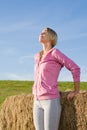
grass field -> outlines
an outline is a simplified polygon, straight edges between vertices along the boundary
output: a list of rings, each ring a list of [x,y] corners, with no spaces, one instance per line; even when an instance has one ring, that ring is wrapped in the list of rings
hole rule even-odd
[[[17,81],[13,80],[15,81],[9,80],[0,80],[0,107],[1,105],[6,98],[8,96],[20,94],[27,93],[31,93],[32,91],[33,81]],[[59,89],[60,91],[64,91],[68,89],[74,90],[73,89],[73,83],[71,82],[59,82],[58,87],[59,85]],[[81,86],[80,89],[83,90],[87,90],[87,82],[81,82],[80,85]]]

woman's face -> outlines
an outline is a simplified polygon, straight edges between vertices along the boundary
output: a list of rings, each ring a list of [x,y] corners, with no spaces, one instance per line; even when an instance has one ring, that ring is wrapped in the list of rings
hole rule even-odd
[[[47,31],[47,29],[43,29],[40,35],[39,36],[39,42],[44,44],[48,42],[50,42],[50,35]]]

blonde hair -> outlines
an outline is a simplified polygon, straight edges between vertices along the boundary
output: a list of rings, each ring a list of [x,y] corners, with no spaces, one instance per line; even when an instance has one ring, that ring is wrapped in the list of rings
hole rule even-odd
[[[52,47],[54,47],[57,43],[58,37],[57,33],[52,29],[47,27],[45,28],[50,35],[50,38]]]

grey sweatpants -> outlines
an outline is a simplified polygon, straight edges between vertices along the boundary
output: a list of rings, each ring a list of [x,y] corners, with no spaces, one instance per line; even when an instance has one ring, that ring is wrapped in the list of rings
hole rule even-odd
[[[34,100],[33,113],[34,122],[35,128],[37,130],[58,130],[59,123],[61,111],[60,98],[56,98],[58,99],[44,100]]]

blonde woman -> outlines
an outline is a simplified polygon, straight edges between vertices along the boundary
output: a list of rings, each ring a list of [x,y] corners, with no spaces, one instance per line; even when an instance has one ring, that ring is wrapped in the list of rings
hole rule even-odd
[[[79,91],[80,85],[79,86],[80,80],[80,69],[77,64],[76,64],[69,58],[62,53],[62,52],[55,48],[53,47],[56,45],[57,41],[57,34],[53,29],[49,28],[44,28],[41,33],[39,37],[39,41],[43,47],[43,50],[39,52],[35,55],[35,79],[33,87],[34,103],[33,110],[33,114],[35,129],[38,130],[58,130],[59,123],[61,112],[60,95],[57,84],[58,84],[58,80],[59,74],[63,66],[64,68],[64,66],[72,73],[74,84],[74,91],[69,93],[67,97],[69,100],[73,98]]]

